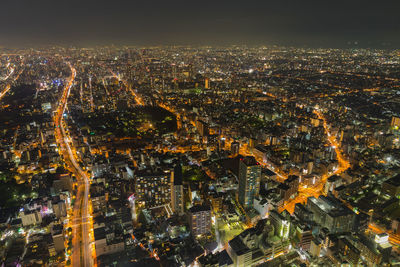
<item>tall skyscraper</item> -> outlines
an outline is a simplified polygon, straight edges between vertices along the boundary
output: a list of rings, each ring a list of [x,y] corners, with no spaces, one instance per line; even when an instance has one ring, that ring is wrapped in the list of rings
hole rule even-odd
[[[253,207],[254,203],[254,199],[259,193],[261,174],[261,165],[256,161],[254,157],[244,157],[239,163],[239,193],[238,198],[239,202],[244,208]]]
[[[175,165],[173,176],[173,181],[171,185],[172,186],[171,193],[172,194],[171,199],[171,206],[174,213],[182,214],[184,211],[184,197],[183,193],[182,172],[182,167],[180,163],[178,163],[176,167]]]

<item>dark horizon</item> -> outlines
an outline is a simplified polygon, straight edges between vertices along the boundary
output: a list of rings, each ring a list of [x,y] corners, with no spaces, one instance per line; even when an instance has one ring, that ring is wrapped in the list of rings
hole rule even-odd
[[[0,21],[0,47],[30,47],[48,45],[79,46],[114,45],[136,45],[140,46],[153,45],[228,45],[233,44],[254,45],[335,48],[362,48],[395,49],[400,47],[400,17],[397,13],[400,8],[400,2],[393,0],[381,1],[375,6],[373,1],[336,1],[328,3],[313,0],[306,2],[285,0],[281,1],[264,1],[260,3],[255,1],[220,1],[216,3],[205,1],[198,3],[183,1],[164,1],[156,0],[149,2],[91,0],[80,2],[75,0],[67,1],[53,1],[45,0],[38,2],[26,0],[15,1],[7,0],[1,4]]]

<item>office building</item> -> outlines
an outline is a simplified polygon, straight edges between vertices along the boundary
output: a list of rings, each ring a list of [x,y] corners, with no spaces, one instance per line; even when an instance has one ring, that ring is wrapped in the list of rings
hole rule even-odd
[[[284,201],[288,201],[288,200],[296,195],[298,191],[299,185],[299,177],[295,175],[291,175],[283,182],[285,183],[280,184],[278,187],[279,192]]]
[[[195,236],[210,233],[211,231],[211,209],[209,206],[203,205],[197,205],[192,207],[188,210],[189,216],[189,223],[191,231],[194,237]]]
[[[180,163],[174,168],[173,176],[173,180],[171,184],[172,189],[171,190],[171,207],[174,213],[182,214],[184,211],[184,195],[183,191],[182,174],[182,167]]]
[[[231,154],[234,155],[238,155],[239,153],[240,148],[240,144],[237,142],[232,142],[231,145]]]
[[[261,165],[256,161],[254,157],[246,157],[241,159],[239,163],[239,186],[238,199],[240,204],[245,208],[253,207],[254,203],[254,199],[259,193],[261,174]]]
[[[291,227],[290,221],[286,219],[283,215],[279,213],[275,210],[272,210],[270,213],[269,218],[271,222],[271,223],[274,227],[274,232],[276,236],[278,236],[284,240],[288,239],[290,231],[290,225]]]
[[[171,202],[171,186],[173,178],[172,179],[173,172],[161,172],[163,173],[145,174],[136,176],[135,190],[137,199],[136,200],[137,205],[142,205],[146,208],[150,208],[172,203]]]
[[[322,195],[317,199],[314,197],[309,197],[307,200],[307,209],[313,213],[313,219],[316,223],[325,228],[329,229],[330,233],[334,233],[349,232],[353,229],[355,221],[355,213],[337,199],[331,195],[327,197]]]
[[[208,124],[202,120],[197,120],[196,123],[196,127],[199,133],[202,137],[206,136],[210,133],[209,132]]]

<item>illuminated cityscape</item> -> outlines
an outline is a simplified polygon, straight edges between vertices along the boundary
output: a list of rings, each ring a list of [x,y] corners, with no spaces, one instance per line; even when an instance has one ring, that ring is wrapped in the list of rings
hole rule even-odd
[[[51,7],[42,7],[55,24],[43,30],[43,23],[22,11],[34,26],[11,25],[9,31],[0,29],[10,40],[0,41],[0,266],[177,266],[232,267],[261,266],[398,266],[400,261],[400,64],[399,35],[383,42],[378,37],[395,35],[392,30],[400,29],[396,23],[382,35],[374,35],[380,24],[371,18],[371,36],[362,31],[369,27],[349,20],[354,15],[343,11],[347,24],[338,23],[335,27],[322,19],[321,15],[297,23],[305,27],[319,19],[326,28],[326,36],[317,25],[306,34],[294,26],[278,5],[271,3],[268,19],[257,10],[240,5],[247,17],[238,13],[240,7],[212,5],[209,11],[200,7],[194,11],[182,6],[145,8],[147,4],[131,6],[144,13],[135,15],[147,22],[140,31],[133,29],[129,33],[145,40],[147,44],[133,44],[132,37],[120,38],[136,20],[129,11],[115,9],[100,1],[94,6],[81,3],[68,25],[60,20],[70,18],[71,7],[55,3],[60,11],[58,20]],[[276,20],[281,24],[276,31],[258,29],[262,24]],[[294,4],[287,9],[298,19],[297,9],[309,14],[306,8]],[[345,30],[348,25],[358,30],[356,42]],[[252,31],[261,36],[269,34],[278,41],[256,38]],[[68,37],[90,43],[86,44],[65,41]],[[149,37],[147,31],[160,35],[158,40]],[[15,17],[12,4],[4,4],[10,11]],[[180,40],[185,36],[192,41]]]

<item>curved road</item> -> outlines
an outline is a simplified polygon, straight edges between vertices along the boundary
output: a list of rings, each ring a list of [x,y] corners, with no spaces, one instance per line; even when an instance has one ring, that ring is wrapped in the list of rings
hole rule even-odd
[[[75,150],[71,147],[70,142],[71,138],[65,129],[63,123],[63,115],[67,106],[67,102],[76,74],[76,70],[68,63],[71,70],[71,75],[67,84],[64,88],[64,90],[54,117],[56,141],[59,145],[61,153],[67,166],[68,170],[74,174],[78,181],[78,190],[74,204],[72,217],[70,221],[73,231],[72,266],[90,266],[94,265],[94,252],[91,248],[90,242],[93,237],[91,226],[91,220],[89,208],[89,180],[86,174],[82,169],[77,162],[77,156]]]
[[[293,199],[285,203],[283,207],[279,210],[280,212],[286,209],[289,213],[293,214],[296,203],[306,203],[308,198],[312,196],[318,198],[322,193],[324,186],[326,182],[329,177],[335,175],[339,175],[345,171],[350,167],[350,163],[348,159],[344,155],[342,151],[340,142],[337,140],[336,136],[332,134],[329,126],[326,119],[323,114],[319,109],[314,109],[314,114],[317,114],[318,119],[322,120],[323,124],[322,125],[326,134],[327,140],[334,150],[335,150],[338,163],[338,167],[332,172],[327,174],[324,174],[318,182],[314,185],[310,187],[299,187],[298,195]]]
[[[23,68],[23,62],[21,62],[21,68],[19,72],[14,78],[12,81],[8,82],[1,92],[0,93],[0,100],[4,97],[11,88],[11,84],[17,80],[19,79],[19,77],[22,73],[24,69]],[[7,76],[3,81],[7,81],[15,72],[15,67],[11,67],[11,65],[9,65],[10,72]]]

